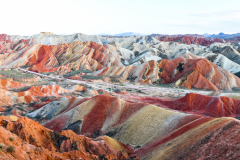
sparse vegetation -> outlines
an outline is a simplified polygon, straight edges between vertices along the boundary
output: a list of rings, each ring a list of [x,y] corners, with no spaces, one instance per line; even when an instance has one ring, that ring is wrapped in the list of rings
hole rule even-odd
[[[104,76],[103,75],[99,76],[88,75],[84,75],[80,77],[82,77],[82,79],[88,79],[95,80],[99,80],[97,79],[103,80]]]
[[[13,78],[17,80],[17,79],[30,78],[34,78],[34,75],[30,73],[22,73],[19,71],[10,70],[8,71],[0,71],[0,75],[2,75],[8,78]]]
[[[139,145],[137,145],[136,148],[141,148],[141,146]]]
[[[14,141],[14,138],[12,137],[9,138],[10,141]]]
[[[143,94],[147,94],[142,91],[143,90],[138,90],[135,92]]]
[[[231,98],[236,99],[240,99],[240,96],[234,95],[232,95]]]
[[[11,145],[12,146],[7,147],[6,151],[10,153],[13,153],[15,151],[15,147]]]

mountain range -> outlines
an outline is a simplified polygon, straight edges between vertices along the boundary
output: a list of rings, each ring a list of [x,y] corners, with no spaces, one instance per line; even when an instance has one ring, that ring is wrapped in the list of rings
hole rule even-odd
[[[126,33],[114,34],[98,34],[101,36],[121,36],[119,37],[124,36],[145,36],[145,34],[143,34],[135,32],[124,32]]]
[[[226,34],[222,32],[218,33],[220,34],[207,34],[209,33],[203,34],[203,35],[209,38],[230,38],[238,36],[240,36],[240,33],[232,34]]]
[[[131,36],[111,36],[89,35],[78,33],[70,35],[59,35],[49,32],[41,32],[41,33],[26,37],[18,35],[0,34],[0,157],[7,159],[81,159],[85,160],[92,159],[98,160],[123,159],[149,160],[161,159],[165,160],[174,159],[238,159],[240,138],[240,107],[240,42],[215,39],[211,40],[192,35],[170,36],[163,35]]]

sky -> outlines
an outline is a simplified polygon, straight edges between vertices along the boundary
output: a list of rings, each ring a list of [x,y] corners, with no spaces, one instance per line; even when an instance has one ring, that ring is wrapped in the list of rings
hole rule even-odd
[[[1,17],[0,30],[0,34],[3,33],[11,35],[26,35],[28,36],[42,32],[52,32],[56,34],[68,34],[81,33],[93,35],[94,34],[114,34],[128,32],[136,32],[144,34],[151,34],[155,33],[162,34],[205,34],[203,33],[216,34],[223,32],[229,34],[240,33],[240,0],[0,0],[0,13]]]

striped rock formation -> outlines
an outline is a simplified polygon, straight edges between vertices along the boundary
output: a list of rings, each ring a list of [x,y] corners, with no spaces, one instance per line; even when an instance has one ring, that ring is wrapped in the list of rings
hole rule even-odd
[[[205,116],[214,117],[239,117],[240,115],[240,100],[222,96],[219,97],[215,96],[208,96],[199,94],[191,93],[190,93],[185,96],[181,98],[175,100],[175,99],[166,100],[166,98],[151,97],[145,96],[146,97],[140,96],[130,96],[132,95],[125,96],[121,96],[124,100],[133,102],[135,101],[139,102],[152,104],[163,108],[171,109],[189,113],[192,114],[197,114]]]
[[[53,85],[32,86],[31,86],[12,81],[9,81],[4,79],[0,79],[0,96],[1,94],[0,101],[0,106],[7,105],[12,105],[15,103],[30,103],[39,101],[41,97],[42,98],[51,96],[58,97],[64,97],[60,94],[68,93],[85,91],[87,89],[86,88],[80,85],[75,85],[68,88],[63,88],[55,84]],[[24,90],[24,91],[19,92],[13,91],[10,90],[12,89],[16,89],[16,88]]]
[[[107,67],[100,70],[92,73],[88,73],[87,75],[101,76],[112,76],[112,81],[119,82],[123,82],[127,80],[132,81],[150,84],[158,80],[159,77],[158,76],[157,71],[158,73],[157,61],[153,61],[153,60],[140,65],[136,66],[131,65],[123,67]],[[113,76],[115,76],[115,80],[114,78]]]
[[[240,64],[240,48],[238,43],[236,44],[221,44],[217,43],[215,44],[211,44],[213,45],[209,46],[210,50],[215,53],[220,54],[227,57],[227,58],[236,63]]]
[[[202,37],[186,36],[175,36],[177,37],[171,36],[172,37],[164,36],[158,36],[158,40],[168,42],[172,41],[175,42],[182,44],[193,44],[205,46],[209,46],[211,44],[215,43],[219,42],[217,43],[232,42],[239,42],[239,39],[237,38],[234,39],[234,37],[232,40],[227,38],[223,39],[222,38],[218,38],[206,39],[206,37]]]
[[[239,80],[233,75],[225,70],[235,73],[240,73],[238,62],[232,64],[233,58],[238,56],[237,45],[231,46],[233,44],[212,44],[209,48],[193,45],[180,44],[173,42],[160,42],[155,38],[148,36],[139,36],[141,37],[119,38],[104,39],[109,42],[100,44],[90,41],[74,41],[70,40],[71,43],[64,43],[53,45],[31,44],[38,42],[33,39],[33,42],[30,42],[31,39],[18,40],[17,44],[21,41],[29,41],[27,46],[19,45],[24,47],[16,50],[16,46],[11,48],[15,52],[0,54],[0,66],[5,68],[26,67],[30,70],[38,72],[50,72],[63,71],[66,73],[75,70],[89,70],[95,72],[86,75],[103,76],[112,76],[112,81],[123,82],[127,80],[132,81],[150,84],[155,82],[160,83],[174,83],[178,86],[211,90],[230,90],[239,86]],[[10,39],[15,42],[13,38],[6,36],[1,38],[5,44]],[[40,37],[45,37],[57,36],[51,33],[42,33]],[[81,75],[74,76],[70,79],[81,79]],[[180,74],[177,70],[178,66],[183,69]],[[226,47],[231,48],[231,52],[227,49],[218,49]],[[175,58],[181,56],[186,58],[180,58],[174,59]],[[184,67],[180,65],[184,63]],[[76,36],[74,40],[78,39]]]
[[[236,159],[239,155],[239,145],[240,140],[239,136],[240,128],[240,121],[234,118],[229,118],[225,117],[221,118],[205,117],[195,114],[186,114],[171,110],[167,110],[156,106],[145,103],[130,103],[117,98],[104,95],[100,95],[89,99],[83,99],[65,100],[54,104],[56,105],[45,106],[29,114],[29,116],[33,118],[39,116],[46,118],[50,118],[50,120],[44,123],[44,126],[55,131],[59,131],[69,129],[79,134],[94,138],[99,136],[106,135],[117,140],[125,144],[129,144],[140,147],[139,149],[135,149],[131,156],[136,156],[142,159],[201,159],[205,158],[216,159]]]
[[[179,56],[179,57],[183,57],[189,59],[195,59],[204,58],[217,65],[225,70],[229,71],[230,72],[235,74],[236,73],[240,72],[240,65],[232,61],[226,57],[221,54],[209,53],[205,53],[198,55],[188,54],[184,54]]]
[[[123,82],[127,80],[137,82],[151,84],[155,82],[156,83],[173,84],[179,87],[185,87],[189,89],[194,88],[202,89],[207,90],[232,90],[232,88],[240,88],[240,79],[233,74],[225,70],[211,62],[203,58],[192,55],[193,58],[187,58],[181,57],[171,60],[164,59],[158,62],[153,60],[140,65],[136,66],[131,65],[126,67],[108,67],[92,73],[88,73],[87,75],[102,76],[116,76],[114,81],[114,77],[112,78],[113,82]]]
[[[30,44],[33,44],[32,40],[29,40],[18,38],[14,40],[12,40],[12,37],[8,35],[4,34],[0,34],[0,54],[5,53],[16,53],[16,52],[26,48],[29,47]]]
[[[92,140],[84,136],[78,136],[73,131],[67,130],[60,132],[55,132],[44,127],[38,123],[25,117],[20,119],[15,122],[9,117],[0,116],[0,136],[1,154],[0,152],[1,159],[10,159],[14,160],[16,159],[23,160],[30,159],[43,160],[47,159],[51,160],[56,159],[60,160],[71,159],[81,159],[85,160],[92,159],[99,160],[104,159],[108,160],[113,159],[130,159],[129,154],[133,153],[133,147],[125,145],[111,138],[106,136],[100,137],[98,139]]]
[[[18,97],[18,102],[24,102],[29,103],[33,102],[38,101],[38,97],[43,97],[52,96],[59,97],[61,93],[65,93],[69,92],[68,90],[64,89],[57,85],[48,86],[42,85],[44,86],[33,86],[26,91],[14,93],[15,96]]]
[[[30,66],[30,70],[42,72],[69,71],[71,71],[71,69],[76,70],[80,69],[97,70],[110,66],[122,66],[122,65],[118,58],[112,52],[101,45],[93,42],[84,42],[86,43],[75,41],[70,44],[64,43],[66,44],[61,44],[54,46],[48,46],[39,44],[35,44],[16,53],[11,53],[1,54],[0,57],[2,66],[7,68],[25,66]]]
[[[219,67],[211,62],[206,60],[207,59],[188,59],[181,57],[178,58],[173,60],[167,60],[165,59],[161,61],[158,65],[159,69],[159,76],[163,81],[161,82],[166,83],[173,83],[173,82],[178,86],[186,87],[190,89],[194,87],[195,88],[211,90],[230,90],[233,88],[239,88],[240,86],[240,79],[233,74]]]
[[[0,79],[0,88],[3,89],[7,90],[15,88],[20,88],[28,86],[29,85],[22,84],[14,81],[10,81],[5,79]]]

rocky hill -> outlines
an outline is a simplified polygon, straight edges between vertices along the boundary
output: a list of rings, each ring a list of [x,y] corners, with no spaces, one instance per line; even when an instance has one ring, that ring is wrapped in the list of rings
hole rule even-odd
[[[61,160],[72,159],[94,160],[127,159],[153,160],[158,159],[238,159],[239,155],[239,148],[240,90],[240,43],[212,43],[200,37],[196,38],[177,36],[160,40],[153,36],[107,37],[96,35],[87,35],[79,33],[71,35],[58,35],[48,32],[43,32],[32,36],[12,36],[4,34],[0,35],[0,159],[57,159]]]

